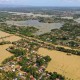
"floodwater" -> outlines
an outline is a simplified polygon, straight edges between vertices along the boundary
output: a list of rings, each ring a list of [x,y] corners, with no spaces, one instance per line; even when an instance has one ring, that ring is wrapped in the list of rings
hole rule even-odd
[[[51,15],[43,14],[45,15],[41,14],[35,14],[31,12],[29,13],[17,12],[7,12],[10,13],[13,15],[23,15],[36,17],[51,17],[56,15]]]
[[[80,23],[80,18],[78,18],[74,20],[77,22]]]
[[[62,27],[63,23],[44,23],[40,22],[37,20],[28,20],[26,21],[6,21],[7,24],[15,25],[22,26],[32,26],[39,29],[40,30],[36,32],[35,35],[38,35],[43,34],[49,32],[53,29],[60,29],[58,28]]]

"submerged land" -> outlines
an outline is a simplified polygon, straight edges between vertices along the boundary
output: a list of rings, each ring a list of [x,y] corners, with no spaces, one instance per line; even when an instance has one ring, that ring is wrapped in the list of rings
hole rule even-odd
[[[65,9],[53,8],[55,9],[46,8],[47,10],[39,8],[39,9],[32,8],[22,11],[21,12],[19,8],[16,12],[14,7],[13,12],[12,9],[7,9],[0,12],[0,66],[0,80],[80,80],[80,61],[80,35],[79,10],[73,9],[73,8],[64,10],[66,9],[64,8]],[[65,13],[66,11],[66,15]]]

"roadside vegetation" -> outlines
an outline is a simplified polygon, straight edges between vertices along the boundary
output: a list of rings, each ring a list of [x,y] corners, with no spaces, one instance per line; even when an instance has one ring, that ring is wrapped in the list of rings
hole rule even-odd
[[[75,23],[77,22],[72,19],[63,18],[59,17],[46,17],[48,18],[44,17],[39,17],[37,18],[39,22],[48,23],[64,23],[62,22],[66,23],[70,23],[68,22]]]
[[[0,41],[0,45],[10,44],[12,42],[8,41],[2,41],[1,43]]]

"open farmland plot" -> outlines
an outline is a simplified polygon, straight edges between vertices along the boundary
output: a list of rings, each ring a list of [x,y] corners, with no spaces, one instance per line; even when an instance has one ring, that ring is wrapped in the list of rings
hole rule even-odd
[[[17,36],[13,35],[8,37],[7,37],[0,40],[0,41],[5,40],[3,41],[8,41],[12,42],[20,40],[21,38]]]
[[[48,66],[46,70],[52,72],[57,72],[65,76],[66,77],[70,78],[74,80],[80,80],[80,56],[72,55],[71,56],[67,55],[66,54],[66,53],[58,51],[52,50],[52,51],[42,48],[41,47],[38,51],[39,54],[45,56],[47,55],[51,57],[52,59]]]
[[[4,32],[0,31],[0,42],[4,40],[4,41],[8,41],[12,42],[17,41],[21,39],[19,36],[15,36],[15,35]]]
[[[9,34],[5,32],[1,31],[0,32],[0,38],[6,37],[11,35],[13,34]]]
[[[0,65],[1,63],[1,62],[7,58],[12,56],[14,54],[12,54],[6,50],[8,48],[13,45],[11,44],[8,44],[4,45],[0,45]],[[12,42],[17,41],[21,39],[19,36],[16,36],[12,34],[9,34],[5,32],[0,31],[0,39],[1,37],[0,41],[1,43],[4,39],[4,41],[8,41]]]
[[[6,50],[7,48],[11,46],[11,44],[7,44],[5,45],[1,45],[0,48],[0,65],[1,63],[1,62],[7,58],[12,56],[14,54],[12,54]]]

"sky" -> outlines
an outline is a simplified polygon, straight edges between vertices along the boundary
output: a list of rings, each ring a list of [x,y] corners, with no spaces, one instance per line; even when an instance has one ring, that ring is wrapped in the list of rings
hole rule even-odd
[[[80,0],[0,0],[0,4],[6,5],[4,4],[11,5],[20,5],[33,6],[78,6],[79,8],[80,4]]]

